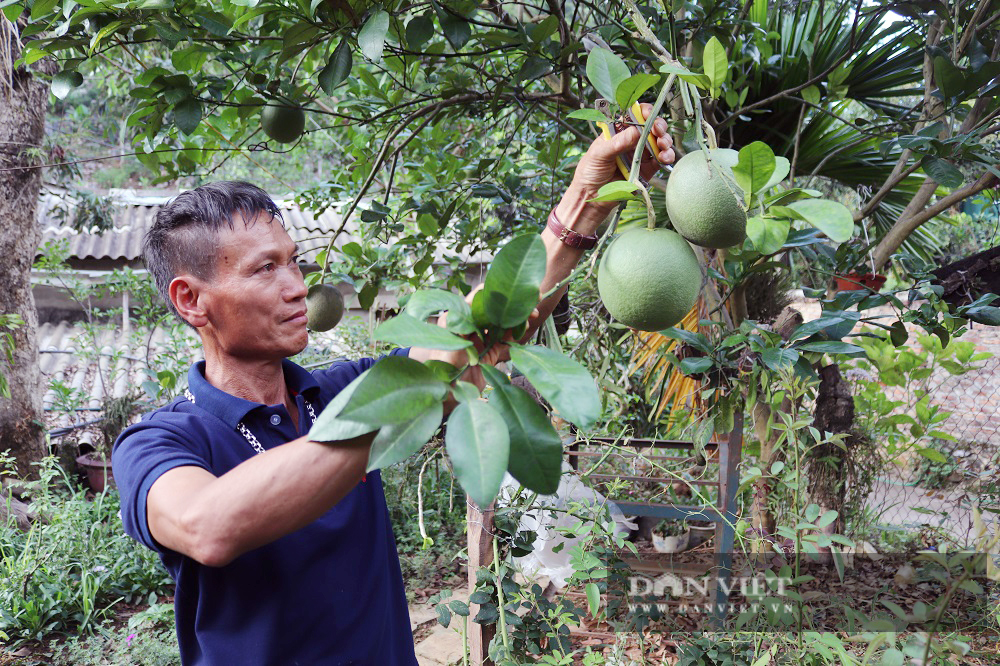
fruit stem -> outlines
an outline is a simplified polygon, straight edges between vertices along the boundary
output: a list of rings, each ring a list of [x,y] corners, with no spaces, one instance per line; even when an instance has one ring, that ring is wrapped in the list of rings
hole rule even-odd
[[[647,143],[647,139],[652,129],[653,124],[663,106],[676,78],[676,74],[670,74],[662,87],[649,115],[646,119],[640,137],[637,150],[634,153],[630,167],[630,174],[629,178],[630,182],[637,182],[640,171],[640,166],[642,158],[645,153]],[[658,156],[654,154],[654,159],[658,160]]]
[[[708,149],[717,147],[714,131],[707,133],[705,131],[706,127],[711,128],[703,117],[700,95],[693,84],[688,84],[689,90],[692,97],[692,102],[697,130],[695,134],[698,143],[701,149],[708,155]]]
[[[630,170],[629,181],[636,184],[643,198],[646,208],[648,230],[656,229],[656,220],[652,202],[648,190],[639,180],[641,162],[646,149],[647,139],[652,129],[653,124],[666,101],[667,96],[676,78],[676,74],[670,74],[661,89],[654,103],[642,129],[637,147],[632,159]],[[658,155],[654,155],[654,159],[659,161]]]
[[[656,220],[652,201],[648,191],[641,183],[637,183],[639,191],[643,197],[646,208],[647,216],[647,228],[651,231],[656,228]]]

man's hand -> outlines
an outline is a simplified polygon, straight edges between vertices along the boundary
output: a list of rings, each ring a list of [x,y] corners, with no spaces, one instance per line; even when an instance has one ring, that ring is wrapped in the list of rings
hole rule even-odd
[[[588,199],[593,198],[601,187],[621,177],[616,165],[616,158],[621,152],[634,150],[638,143],[641,133],[641,127],[630,126],[608,140],[602,137],[595,139],[577,166],[571,187],[579,187]],[[640,164],[640,175],[645,179],[652,177],[661,166],[673,163],[675,156],[668,125],[661,117],[654,121],[651,132],[659,150],[657,157],[659,164],[644,149],[644,157]],[[641,107],[645,117],[652,112],[652,105],[643,103]],[[614,208],[614,202],[608,202],[607,209]]]

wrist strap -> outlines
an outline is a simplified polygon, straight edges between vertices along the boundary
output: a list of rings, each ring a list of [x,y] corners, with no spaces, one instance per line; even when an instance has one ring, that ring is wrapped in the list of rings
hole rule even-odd
[[[598,238],[597,234],[586,235],[580,234],[565,227],[558,219],[553,208],[548,217],[547,228],[551,230],[561,242],[570,247],[585,250],[593,248],[597,244]]]

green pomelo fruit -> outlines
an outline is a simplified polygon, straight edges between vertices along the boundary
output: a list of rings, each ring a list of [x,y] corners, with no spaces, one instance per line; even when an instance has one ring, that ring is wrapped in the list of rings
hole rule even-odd
[[[306,298],[307,316],[307,324],[310,329],[317,332],[324,332],[333,328],[342,319],[345,309],[344,298],[336,288],[328,284],[318,284],[310,287]]]
[[[302,135],[305,124],[305,115],[303,110],[295,107],[281,106],[266,106],[261,113],[261,123],[265,134],[272,139],[281,143],[291,143],[295,141]]]
[[[645,331],[658,331],[672,326],[681,320],[695,304],[702,284],[702,274],[697,258],[686,240],[674,231],[660,228],[652,230],[641,228],[624,232],[610,244],[601,259],[598,274],[598,289],[604,305],[616,320],[632,328]]]
[[[665,196],[666,209],[674,228],[689,241],[697,245],[712,248],[727,248],[742,243],[746,236],[747,214],[743,207],[743,193],[732,174],[732,167],[738,163],[738,151],[727,149],[710,150],[711,160],[706,159],[706,152],[700,150],[689,153],[677,162],[667,181]]]

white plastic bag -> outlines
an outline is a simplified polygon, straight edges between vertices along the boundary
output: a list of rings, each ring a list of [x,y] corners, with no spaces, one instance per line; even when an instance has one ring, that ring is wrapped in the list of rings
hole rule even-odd
[[[559,589],[564,588],[574,571],[570,562],[571,552],[581,538],[562,533],[557,529],[574,526],[581,519],[569,512],[573,505],[583,505],[598,510],[603,505],[607,505],[610,517],[604,528],[622,535],[637,529],[637,525],[626,518],[621,509],[598,492],[586,486],[568,463],[564,461],[562,475],[555,495],[538,496],[530,509],[523,514],[520,523],[521,530],[533,531],[536,535],[531,554],[513,560],[527,577],[547,577]],[[505,478],[498,503],[502,503],[516,491],[520,484],[508,474]],[[555,552],[559,544],[564,544],[562,548]]]

